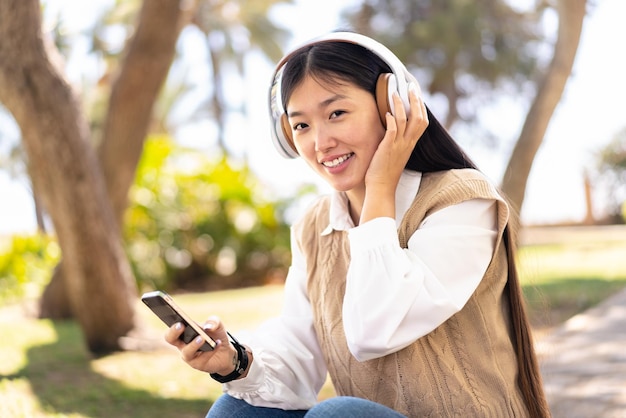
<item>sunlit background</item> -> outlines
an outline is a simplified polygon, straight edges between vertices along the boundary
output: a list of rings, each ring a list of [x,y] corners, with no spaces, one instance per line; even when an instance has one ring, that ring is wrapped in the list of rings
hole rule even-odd
[[[583,171],[594,164],[594,154],[626,126],[623,99],[626,95],[626,57],[620,44],[626,37],[626,26],[622,23],[626,12],[626,2],[619,0],[602,0],[595,3],[585,21],[574,69],[566,87],[562,100],[556,110],[530,175],[522,215],[523,221],[528,224],[578,222],[584,218],[586,209],[583,182]],[[242,121],[240,116],[231,118],[227,131],[228,148],[235,155],[245,155],[251,167],[267,186],[280,194],[289,194],[302,182],[315,182],[324,190],[325,186],[318,181],[302,161],[285,161],[275,152],[269,140],[269,121],[266,103],[266,93],[274,64],[259,56],[249,57],[246,84],[228,86],[226,93],[236,98],[245,97],[248,118]],[[287,46],[292,47],[312,37],[337,28],[340,11],[355,2],[350,0],[314,1],[298,0],[293,5],[277,7],[275,20],[291,31],[293,35]],[[0,235],[33,231],[36,225],[33,203],[29,190],[20,180],[13,180],[4,172],[0,172]],[[499,100],[481,113],[481,122],[497,134],[502,143],[511,145],[518,136],[526,109],[514,98]],[[49,17],[59,15],[69,30],[77,33],[91,25],[103,8],[110,7],[113,2],[109,0],[49,0],[46,13]],[[485,173],[498,182],[506,165],[511,147],[489,148],[470,132],[457,130],[453,133]],[[205,48],[199,40],[194,48],[194,33],[185,31],[185,52],[190,78],[196,82],[199,96],[207,87]],[[88,44],[78,41],[67,64],[67,77],[77,85],[89,74],[98,70],[100,64],[96,60],[86,58]],[[174,135],[180,142],[207,149],[215,129],[207,123],[179,127]],[[0,119],[1,129],[10,137],[19,135],[11,121]],[[602,201],[596,201],[596,208],[601,211]],[[5,152],[4,142],[0,142],[0,152]],[[549,27],[556,24],[547,19],[545,24]],[[431,105],[437,115],[435,99]]]

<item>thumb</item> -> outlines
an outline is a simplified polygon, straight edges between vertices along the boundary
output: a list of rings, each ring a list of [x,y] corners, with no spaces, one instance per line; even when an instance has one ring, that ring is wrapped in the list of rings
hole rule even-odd
[[[223,341],[228,341],[228,339],[225,326],[219,317],[215,316],[209,316],[205,321],[202,327],[212,338],[216,339],[220,339]]]

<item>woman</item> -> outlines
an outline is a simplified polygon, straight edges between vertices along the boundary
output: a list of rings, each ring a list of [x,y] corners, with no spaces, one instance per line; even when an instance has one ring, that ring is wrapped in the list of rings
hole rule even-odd
[[[173,326],[165,338],[180,349],[185,362],[224,383],[225,393],[210,410],[208,416],[409,417],[436,416],[549,417],[515,267],[510,209],[496,189],[479,171],[424,105],[416,82],[391,52],[371,39],[353,33],[335,33],[313,41],[287,55],[277,67],[271,94],[275,146],[286,156],[299,156],[337,191],[318,200],[292,228],[292,264],[286,280],[284,309],[280,317],[267,322],[250,338],[245,349],[235,340],[229,344],[224,324],[214,316],[203,325],[219,343],[215,351],[201,354],[195,341],[186,346],[177,339],[183,327]],[[315,400],[328,372],[338,396],[319,403]]]

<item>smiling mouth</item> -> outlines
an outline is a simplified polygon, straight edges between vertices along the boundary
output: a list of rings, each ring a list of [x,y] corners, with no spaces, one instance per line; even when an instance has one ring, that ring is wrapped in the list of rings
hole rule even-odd
[[[350,153],[337,158],[333,160],[325,161],[320,164],[324,165],[326,167],[331,168],[335,167],[339,165],[353,156],[354,156],[354,153]]]

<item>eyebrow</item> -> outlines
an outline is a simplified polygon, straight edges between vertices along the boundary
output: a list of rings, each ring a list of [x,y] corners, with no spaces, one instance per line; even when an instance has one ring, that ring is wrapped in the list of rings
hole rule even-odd
[[[318,108],[322,109],[337,101],[347,98],[347,96],[340,94],[335,94],[329,98],[319,103]],[[288,118],[291,118],[301,116],[303,115],[303,112],[297,110],[286,114]]]

